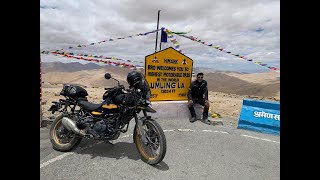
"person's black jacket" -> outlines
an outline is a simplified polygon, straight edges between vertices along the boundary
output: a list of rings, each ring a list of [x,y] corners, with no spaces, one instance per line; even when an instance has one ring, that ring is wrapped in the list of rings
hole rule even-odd
[[[188,93],[188,100],[197,99],[203,99],[208,100],[208,95],[207,82],[204,80],[203,79],[200,83],[196,80],[194,81],[193,81],[190,85]],[[203,95],[205,95],[204,99],[203,96]]]

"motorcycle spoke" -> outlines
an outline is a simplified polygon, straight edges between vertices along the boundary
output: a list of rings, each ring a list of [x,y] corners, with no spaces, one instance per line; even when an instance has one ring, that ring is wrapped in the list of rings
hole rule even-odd
[[[148,136],[151,140],[152,139],[158,138],[158,135],[154,130],[152,134],[151,132]]]
[[[153,150],[153,151],[157,151],[159,149],[159,145],[157,145],[153,143],[151,144],[149,144],[149,148]]]
[[[59,127],[55,130],[55,132],[57,140],[60,144],[67,144],[74,138],[73,134],[74,135],[73,133],[67,130],[63,127],[61,123],[59,125],[61,126]]]
[[[153,144],[149,144],[148,146],[147,144],[147,148],[148,154],[152,157],[156,157],[158,155],[157,150],[155,150],[152,145]]]
[[[144,129],[146,136],[149,136],[150,127],[149,129],[148,125],[145,125],[143,129]]]
[[[158,140],[158,136],[152,136],[154,137],[147,136],[148,141],[153,143],[154,142]]]

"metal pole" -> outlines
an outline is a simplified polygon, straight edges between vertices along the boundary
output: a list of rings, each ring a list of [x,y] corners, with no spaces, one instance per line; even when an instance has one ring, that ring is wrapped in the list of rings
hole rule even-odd
[[[161,38],[160,43],[160,52],[161,50],[162,41],[161,43],[162,39]],[[162,32],[161,31],[161,33],[162,33]]]
[[[156,33],[156,40],[155,49],[155,53],[157,51],[157,47],[158,35],[158,30]],[[157,31],[159,28],[159,22],[160,10],[158,10],[158,14],[157,27]]]

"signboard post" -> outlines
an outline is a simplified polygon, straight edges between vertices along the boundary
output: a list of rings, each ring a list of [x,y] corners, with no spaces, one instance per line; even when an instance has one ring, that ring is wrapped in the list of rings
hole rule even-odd
[[[193,64],[193,60],[171,47],[170,47],[163,50],[146,56],[145,59],[145,76],[149,86],[151,90],[151,101],[168,101],[187,100],[188,89],[190,85],[192,76]]]

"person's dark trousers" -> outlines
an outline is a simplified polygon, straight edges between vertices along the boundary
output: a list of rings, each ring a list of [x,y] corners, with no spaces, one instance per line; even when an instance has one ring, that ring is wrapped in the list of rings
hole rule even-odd
[[[188,100],[188,107],[191,114],[190,122],[195,122],[196,120],[196,114],[195,110],[193,106],[193,103],[190,103]]]
[[[188,100],[188,107],[192,117],[196,118],[196,113],[193,105],[194,105],[196,100],[194,99],[192,99],[193,103],[190,103]]]
[[[189,110],[191,114],[192,117],[196,117],[196,115],[194,107],[192,106],[190,107],[189,105]]]
[[[194,104],[198,104],[197,103],[203,106],[204,106],[203,113],[203,119],[207,119],[208,118],[209,104],[210,103],[205,103],[205,99],[192,99],[193,103],[193,104],[190,104],[188,104],[189,109],[192,117],[196,117],[195,109],[194,109],[193,105]]]
[[[203,119],[207,119],[208,117],[208,115],[209,107],[205,106],[204,105],[203,115]]]

